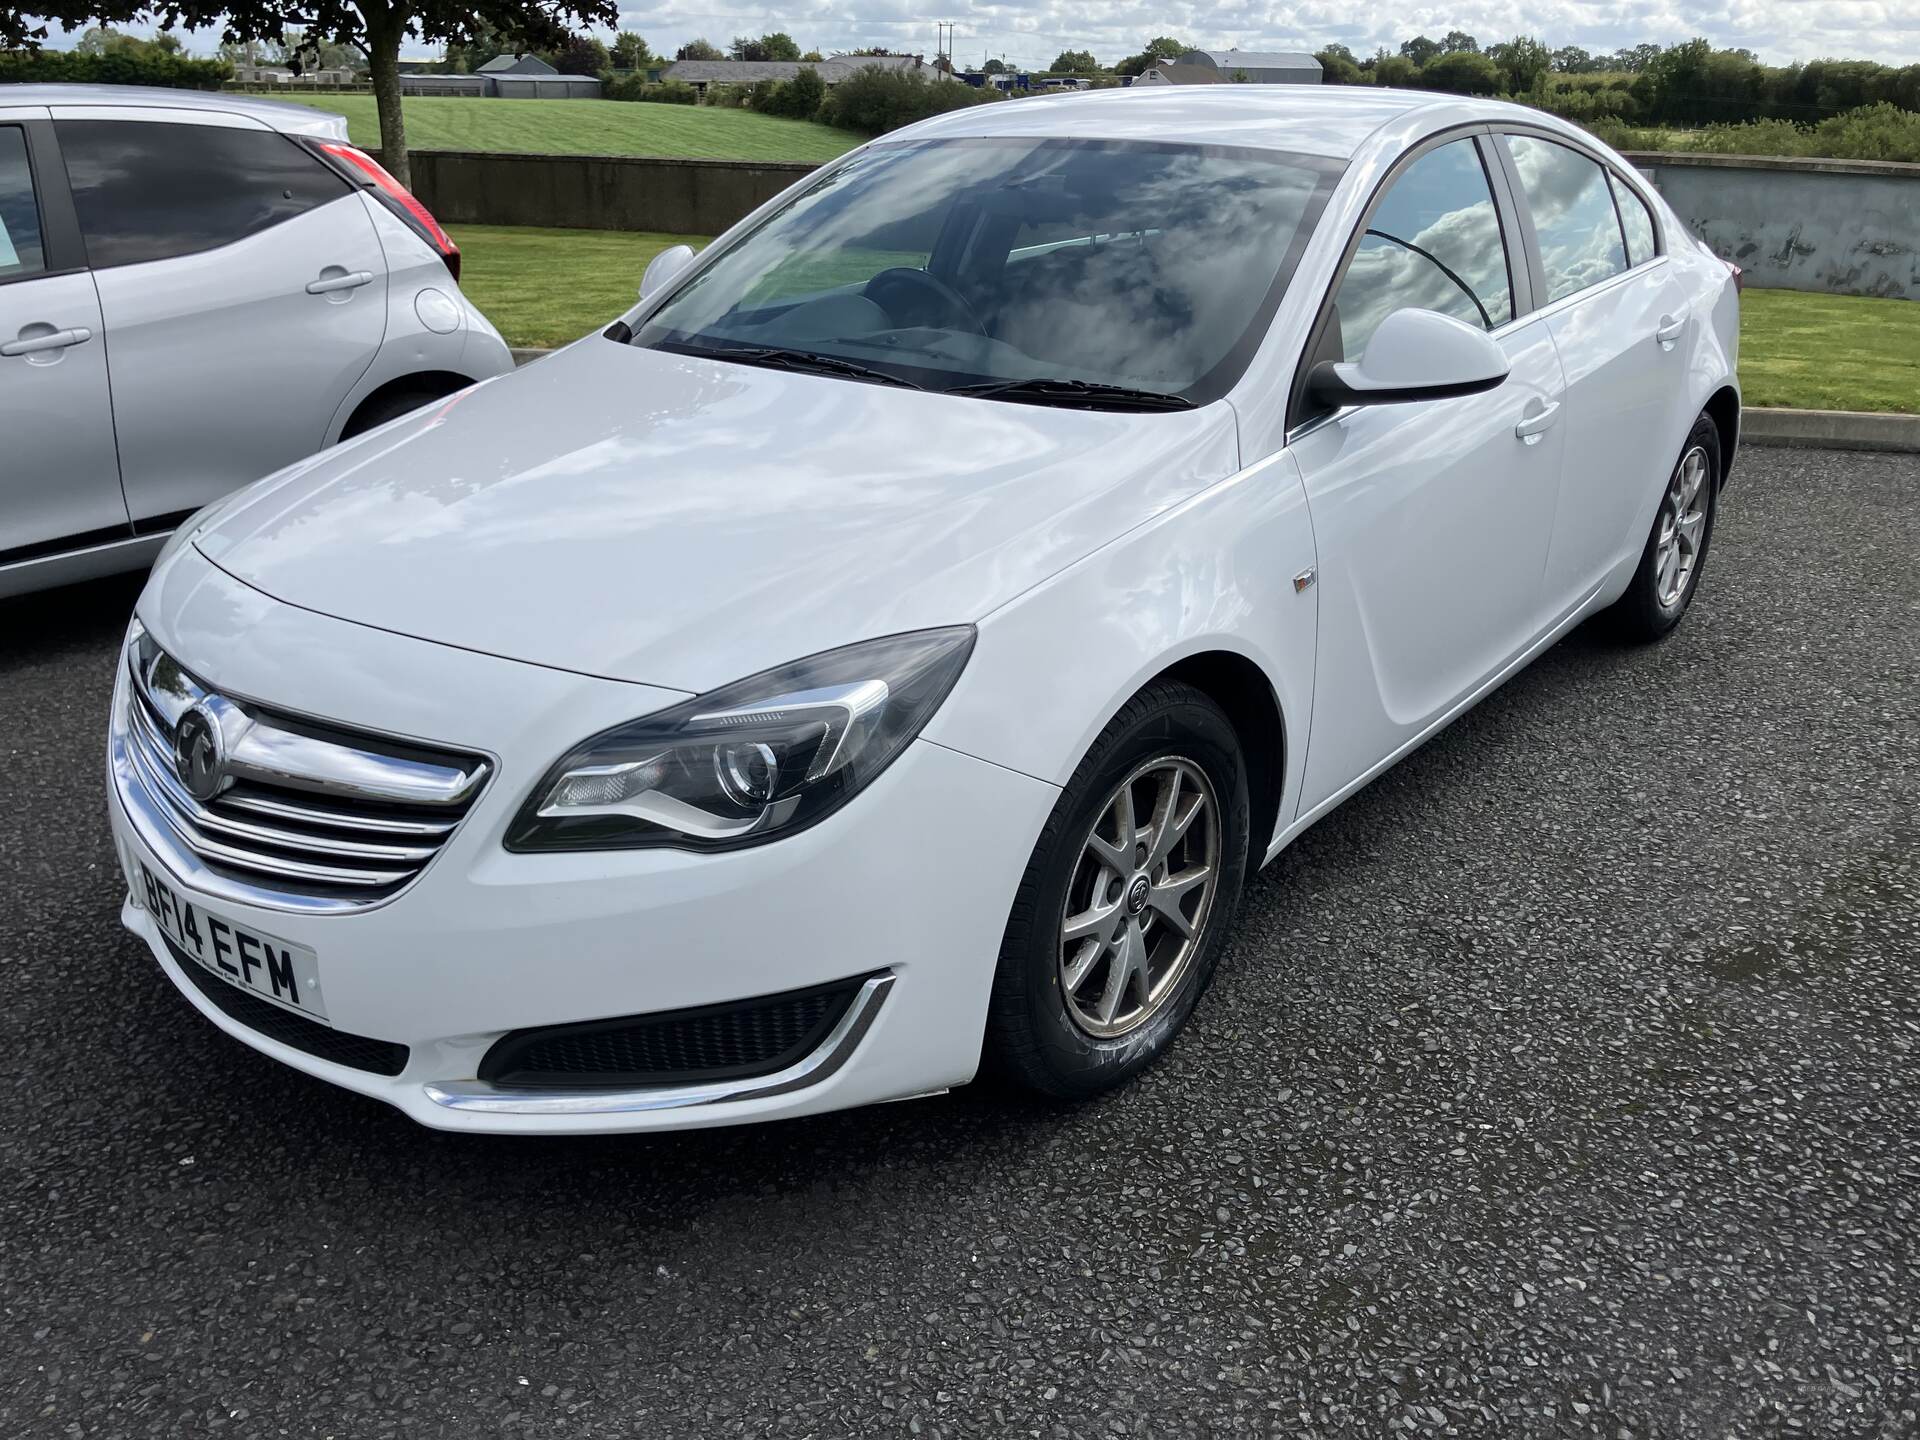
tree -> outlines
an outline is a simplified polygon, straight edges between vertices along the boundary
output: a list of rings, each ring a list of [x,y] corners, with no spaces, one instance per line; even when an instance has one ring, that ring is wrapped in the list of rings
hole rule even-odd
[[[636,32],[620,31],[610,52],[614,68],[631,71],[644,71],[656,64],[656,59],[642,36]]]
[[[989,58],[983,63],[982,73],[991,75],[1005,73],[1007,68],[1004,62],[997,58]]]
[[[1606,59],[1602,68],[1637,73],[1647,70],[1661,55],[1663,47],[1651,42],[1632,47],[1622,48]]]
[[[310,38],[302,28],[287,30],[274,49],[271,63],[288,67],[296,74],[319,70],[360,69],[363,58],[352,47],[316,38]]]
[[[1424,34],[1402,43],[1399,49],[1399,54],[1410,61],[1417,67],[1423,67],[1431,60],[1441,53],[1441,45]]]
[[[1593,56],[1583,48],[1576,46],[1564,46],[1552,51],[1552,68],[1557,72],[1569,74],[1591,73],[1599,68]]]
[[[698,37],[679,47],[675,55],[675,60],[719,61],[728,58],[724,52],[703,37]]]
[[[1479,53],[1479,46],[1475,37],[1460,30],[1456,29],[1447,33],[1439,42],[1441,53]]]
[[[592,35],[580,34],[574,36],[552,56],[550,61],[560,73],[583,76],[597,76],[611,68],[611,56],[605,44]]]
[[[612,25],[619,18],[616,0],[487,0],[483,11],[453,0],[310,0],[128,0],[35,0],[35,16],[0,6],[0,48],[37,48],[47,37],[49,20],[69,29],[88,24],[154,24],[163,31],[217,29],[223,42],[239,45],[251,40],[278,40],[290,27],[299,26],[313,42],[351,46],[367,57],[379,121],[383,163],[404,185],[409,179],[408,150],[400,90],[399,51],[404,39],[431,44],[466,43],[487,25],[528,48],[561,46],[578,23]]]
[[[1098,61],[1090,52],[1082,50],[1062,51],[1054,60],[1049,68],[1051,74],[1091,75],[1099,73],[1101,68]]]
[[[1321,65],[1323,83],[1343,85],[1357,85],[1365,83],[1362,71],[1346,47],[1335,45],[1316,53],[1315,57]]]
[[[446,74],[466,74],[475,72],[484,64],[499,54],[516,50],[509,40],[492,26],[482,22],[463,40],[449,41],[444,48]]]
[[[1528,36],[1516,36],[1509,41],[1490,47],[1486,53],[1498,66],[1503,78],[1506,93],[1516,95],[1531,93],[1539,77],[1551,68],[1551,53],[1543,42]]]
[[[1486,56],[1462,52],[1437,55],[1421,69],[1419,79],[1420,87],[1461,94],[1490,95],[1499,92],[1502,79],[1500,68]]]
[[[1377,58],[1373,67],[1373,77],[1375,85],[1408,88],[1418,83],[1420,76],[1419,69],[1412,60],[1403,55],[1384,55]]]
[[[124,55],[134,57],[150,55],[179,55],[184,48],[176,35],[162,33],[151,40],[117,31],[108,26],[96,26],[88,29],[74,47],[75,53],[87,55]]]
[[[731,43],[731,58],[738,61],[797,61],[802,57],[798,45],[791,37],[783,32],[773,32],[754,39],[736,36]]]
[[[1121,76],[1136,76],[1160,63],[1175,60],[1194,48],[1185,42],[1172,37],[1162,36],[1149,41],[1141,53],[1123,58],[1114,68],[1114,74]]]

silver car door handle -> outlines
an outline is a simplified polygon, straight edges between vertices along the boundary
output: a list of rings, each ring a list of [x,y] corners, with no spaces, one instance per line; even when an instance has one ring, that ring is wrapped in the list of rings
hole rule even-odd
[[[76,327],[52,332],[41,336],[19,339],[0,345],[0,356],[14,357],[65,348],[86,342],[91,339],[91,330],[84,328]]]
[[[310,282],[305,287],[308,294],[323,294],[357,288],[371,282],[374,277],[370,271],[358,271],[330,277],[321,278]]]
[[[1542,408],[1530,415],[1523,417],[1514,427],[1515,436],[1527,444],[1535,443],[1541,434],[1555,423],[1562,402],[1552,401],[1545,404]]]
[[[1662,349],[1671,349],[1685,328],[1685,316],[1664,315],[1659,326],[1655,332],[1654,337]]]

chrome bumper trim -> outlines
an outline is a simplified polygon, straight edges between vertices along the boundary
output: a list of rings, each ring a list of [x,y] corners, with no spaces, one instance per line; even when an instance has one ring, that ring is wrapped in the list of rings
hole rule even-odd
[[[601,1115],[657,1111],[745,1101],[787,1093],[821,1083],[845,1065],[871,1027],[896,977],[890,972],[871,977],[862,985],[842,1018],[817,1049],[785,1069],[771,1074],[701,1085],[612,1090],[503,1089],[475,1080],[427,1084],[424,1091],[431,1102],[448,1109],[474,1113],[540,1116]]]

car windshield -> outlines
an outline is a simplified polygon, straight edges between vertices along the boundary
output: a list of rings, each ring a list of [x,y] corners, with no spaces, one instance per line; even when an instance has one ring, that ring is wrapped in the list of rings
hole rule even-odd
[[[1315,157],[1216,146],[1021,138],[898,143],[872,147],[831,170],[716,256],[648,316],[631,343],[947,392],[970,391],[1014,400],[1121,408],[1177,408],[1218,398],[1237,379],[1262,336],[1341,166]]]

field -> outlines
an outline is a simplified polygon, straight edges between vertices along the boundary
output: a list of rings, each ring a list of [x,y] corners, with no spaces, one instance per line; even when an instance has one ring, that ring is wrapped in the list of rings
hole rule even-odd
[[[1748,405],[1920,413],[1920,303],[1905,300],[1821,295],[1789,291],[1748,289],[1742,298],[1742,339],[1739,365],[1744,399]]]
[[[1740,369],[1745,401],[1749,405],[1920,413],[1920,303],[1750,288],[1743,297]],[[509,227],[461,226],[454,233],[464,252],[463,287],[516,347],[562,344],[615,317],[632,304],[645,263],[662,248],[682,241],[700,247],[707,237]]]
[[[624,155],[822,163],[862,143],[863,137],[827,126],[727,108],[593,100],[513,100],[411,96],[403,102],[409,147],[418,150],[463,150],[531,153]],[[353,143],[371,147],[380,143],[373,96],[274,96],[347,116]]]
[[[455,226],[449,230],[463,254],[461,288],[515,346],[549,347],[567,343],[619,316],[635,302],[644,267],[660,250],[681,242],[702,246],[708,239],[646,232],[547,229],[530,227]]]

